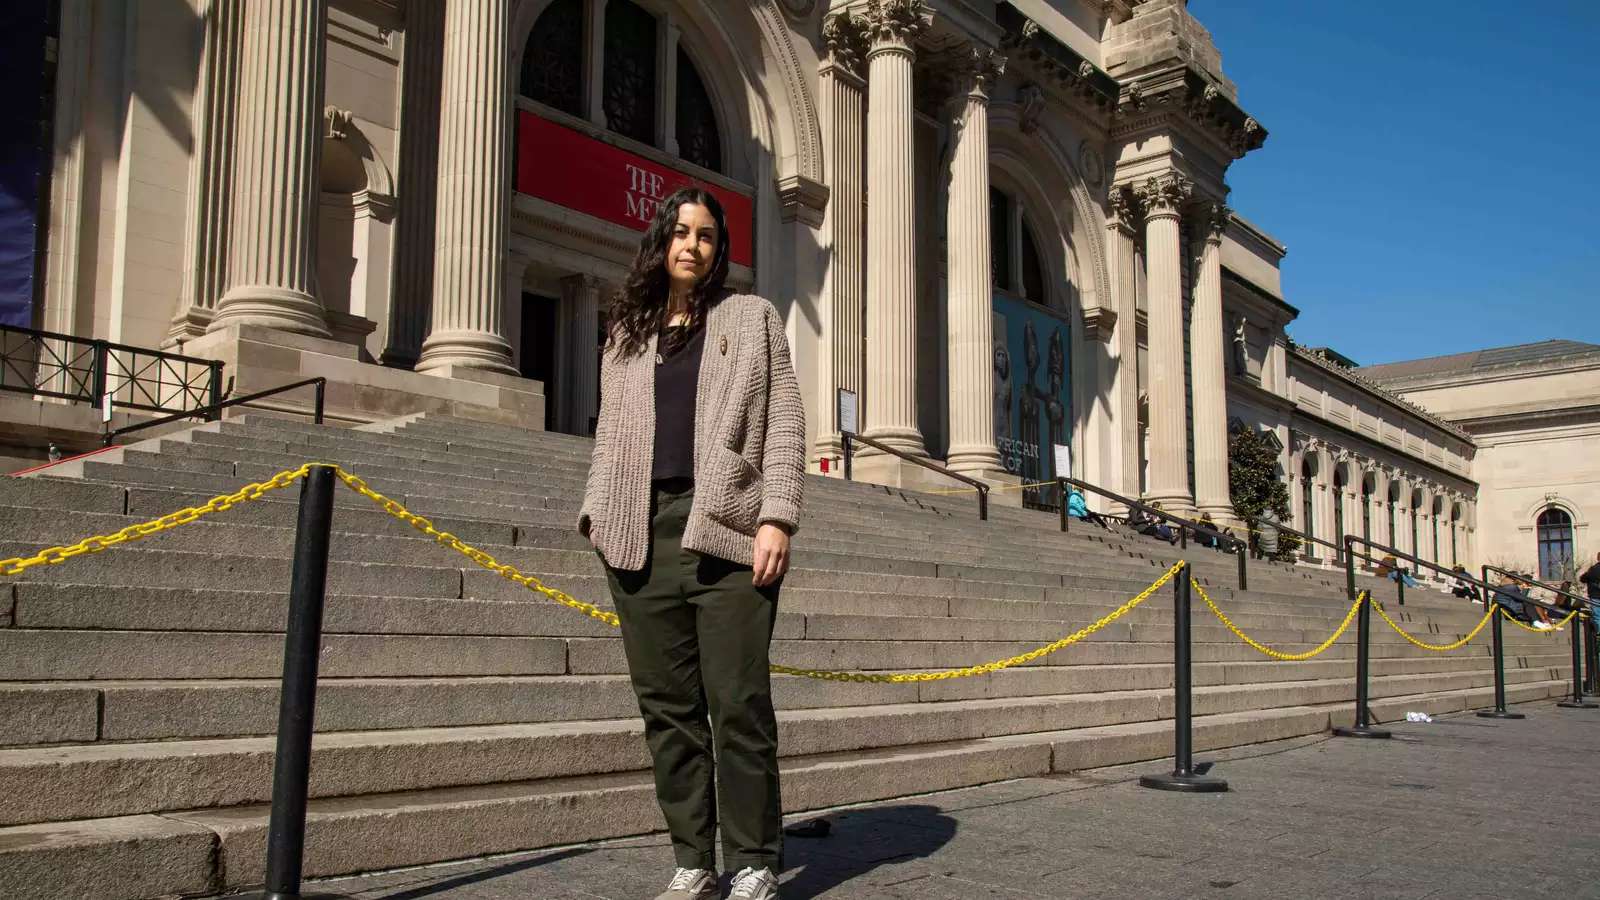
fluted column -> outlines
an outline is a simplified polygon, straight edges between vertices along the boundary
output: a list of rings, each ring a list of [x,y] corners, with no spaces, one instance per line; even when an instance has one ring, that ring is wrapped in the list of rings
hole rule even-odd
[[[382,355],[383,364],[411,369],[417,362],[429,320],[434,271],[434,243],[436,235],[436,199],[445,0],[412,0],[405,8],[405,35],[401,77],[401,101],[397,187],[399,209],[395,239],[394,276],[387,344]]]
[[[437,225],[431,328],[416,368],[422,372],[459,366],[514,374],[510,346],[504,335],[504,266],[510,186],[511,100],[508,78],[509,0],[451,0],[445,8],[441,123],[438,152]]]
[[[1175,172],[1150,178],[1137,188],[1145,208],[1146,246],[1150,449],[1148,498],[1162,503],[1176,513],[1193,507],[1188,471],[1188,418],[1186,406],[1180,212],[1192,193],[1191,181]]]
[[[825,20],[823,35],[828,54],[819,70],[819,115],[825,149],[829,195],[821,230],[829,244],[829,262],[824,275],[819,307],[827,352],[818,369],[818,423],[814,457],[835,459],[843,455],[837,420],[837,396],[840,389],[852,391],[860,398],[862,391],[863,348],[864,242],[864,80],[861,76],[866,48],[862,22],[848,14],[836,14]]]
[[[603,291],[601,282],[591,275],[574,275],[562,280],[562,299],[567,315],[563,317],[570,325],[563,342],[567,344],[566,358],[570,361],[563,373],[571,379],[571,387],[567,392],[567,420],[561,424],[570,434],[591,435],[590,420],[598,414],[599,384],[599,308]]]
[[[985,47],[972,49],[964,107],[955,131],[947,205],[948,277],[949,404],[950,440],[947,464],[952,470],[976,473],[1003,471],[995,443],[993,383],[993,307],[991,298],[988,109],[989,89],[1004,65],[1004,59]]]
[[[921,3],[916,0],[870,0],[866,13],[868,31],[867,208],[867,387],[864,434],[915,456],[927,453],[917,421],[916,232],[914,213],[913,86],[914,41],[924,29]]]
[[[1221,244],[1231,210],[1219,203],[1207,202],[1197,210],[1197,227],[1200,247],[1199,262],[1190,321],[1191,372],[1193,405],[1195,500],[1199,512],[1211,514],[1218,521],[1234,517],[1229,493],[1226,385],[1226,359],[1222,309]]]
[[[1117,319],[1114,335],[1117,361],[1112,391],[1113,421],[1117,436],[1118,479],[1112,486],[1126,497],[1138,497],[1141,492],[1141,434],[1138,409],[1140,388],[1138,366],[1136,245],[1138,209],[1136,195],[1127,185],[1112,187],[1107,204],[1108,253]]]
[[[329,336],[322,305],[316,296],[315,259],[320,196],[320,163],[324,89],[327,0],[257,0],[243,5],[244,43],[239,68],[239,95],[234,202],[230,225],[229,285],[208,330],[214,331],[232,324],[249,323],[323,337]]]
[[[230,183],[235,149],[234,126],[237,110],[237,78],[241,45],[241,8],[230,0],[212,0],[203,7],[204,30],[201,64],[194,105],[194,142],[188,181],[188,203],[184,256],[184,279],[179,304],[165,343],[174,345],[203,335],[226,288]]]

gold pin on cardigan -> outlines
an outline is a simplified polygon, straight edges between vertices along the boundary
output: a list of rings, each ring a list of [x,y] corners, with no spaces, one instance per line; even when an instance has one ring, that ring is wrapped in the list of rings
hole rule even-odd
[[[720,344],[720,353],[725,356],[727,354],[728,344],[726,335],[721,337]]]

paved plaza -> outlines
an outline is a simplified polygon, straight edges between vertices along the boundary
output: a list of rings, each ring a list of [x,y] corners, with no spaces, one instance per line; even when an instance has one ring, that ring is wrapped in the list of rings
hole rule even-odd
[[[1055,778],[1034,778],[823,813],[832,828],[827,838],[789,838],[790,869],[784,876],[784,900],[867,898],[1269,898],[1600,898],[1600,767],[1600,710],[1562,710],[1543,702],[1522,706],[1526,721],[1494,722],[1463,714],[1426,724],[1395,723],[1393,741],[1308,738],[1207,755],[1234,790],[1219,795],[1181,795],[1142,790],[1133,780],[1161,765],[1129,766]],[[637,900],[659,892],[671,863],[663,835],[312,884],[306,887],[373,900],[507,900],[514,898]]]

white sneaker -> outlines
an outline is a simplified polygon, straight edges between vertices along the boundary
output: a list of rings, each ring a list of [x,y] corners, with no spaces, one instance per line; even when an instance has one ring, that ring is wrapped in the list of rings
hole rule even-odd
[[[1553,627],[1550,623],[1542,621],[1533,622],[1533,627],[1538,630],[1544,631],[1545,630],[1549,630]]]
[[[735,877],[727,900],[778,900],[778,878],[768,869],[760,869],[744,868]]]
[[[713,871],[705,869],[690,869],[678,867],[665,892],[658,895],[656,900],[716,900],[720,894],[716,875]]]

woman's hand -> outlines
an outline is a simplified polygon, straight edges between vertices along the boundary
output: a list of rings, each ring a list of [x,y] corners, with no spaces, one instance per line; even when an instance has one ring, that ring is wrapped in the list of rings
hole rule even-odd
[[[775,582],[787,572],[789,564],[789,535],[784,529],[774,524],[768,523],[760,526],[754,540],[753,563],[753,584],[757,587],[765,587]]]

